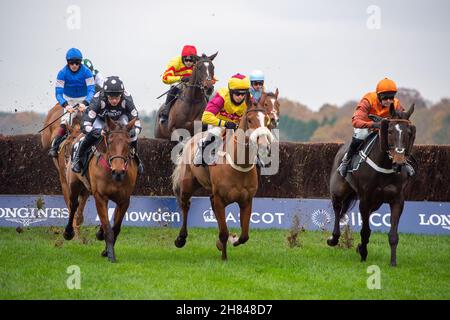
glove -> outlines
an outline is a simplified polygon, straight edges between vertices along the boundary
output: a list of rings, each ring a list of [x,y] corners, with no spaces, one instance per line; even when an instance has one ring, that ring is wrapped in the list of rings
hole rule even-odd
[[[188,82],[190,80],[190,76],[185,76],[181,78],[181,81],[184,82]]]
[[[69,106],[65,107],[66,112],[73,113],[75,110],[72,106],[68,105]]]
[[[376,122],[380,122],[384,119],[383,118],[376,115],[371,114],[367,116],[369,117],[368,118],[373,121]]]
[[[80,112],[84,112],[86,108],[86,105],[82,103],[80,103],[78,107],[78,109]]]
[[[378,129],[382,128],[381,127],[381,123],[379,122],[373,122],[371,128]]]
[[[233,130],[237,128],[237,125],[233,122],[227,121],[225,124],[225,128],[229,129],[233,129]]]

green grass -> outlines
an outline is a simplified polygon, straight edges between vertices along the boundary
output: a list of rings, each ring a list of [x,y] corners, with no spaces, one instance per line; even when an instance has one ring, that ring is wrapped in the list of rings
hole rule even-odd
[[[190,229],[187,245],[179,250],[172,244],[179,230],[168,228],[123,228],[116,246],[117,263],[113,264],[99,256],[105,244],[95,240],[95,228],[83,228],[82,240],[62,241],[61,228],[30,228],[19,234],[12,228],[0,228],[0,299],[450,299],[450,236],[425,236],[401,234],[398,250],[398,267],[389,267],[389,245],[385,234],[373,233],[369,247],[368,262],[361,263],[355,249],[331,248],[324,243],[329,233],[305,231],[299,235],[302,246],[290,248],[286,240],[287,230],[251,230],[249,242],[239,247],[228,247],[228,262],[221,262],[219,251],[215,247],[216,229]],[[66,281],[69,276],[65,270],[71,265],[78,265],[81,270],[81,290],[67,290]],[[378,265],[381,270],[381,290],[368,290],[366,283],[368,276],[367,267],[371,265]],[[360,234],[354,234],[356,246]]]

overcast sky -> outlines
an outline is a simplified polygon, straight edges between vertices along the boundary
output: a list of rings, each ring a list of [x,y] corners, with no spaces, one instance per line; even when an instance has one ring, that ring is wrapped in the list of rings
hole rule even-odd
[[[160,105],[156,97],[169,88],[161,82],[161,76],[169,60],[180,53],[183,45],[192,44],[207,55],[220,51],[215,61],[217,82],[216,87],[226,86],[227,79],[236,72],[247,74],[253,69],[262,69],[265,73],[269,90],[278,87],[282,96],[301,102],[315,110],[325,103],[341,104],[351,99],[358,99],[365,93],[374,89],[377,81],[388,75],[401,86],[419,89],[424,97],[434,102],[450,95],[450,1],[420,1],[332,0],[310,1],[261,0],[257,1],[207,0],[128,1],[0,0],[0,111],[11,111],[15,109],[45,112],[55,104],[54,83],[57,73],[65,65],[65,53],[69,47],[78,47],[104,75],[120,75],[141,111],[151,111]],[[76,12],[68,10],[74,4],[80,11],[80,19],[76,19]]]

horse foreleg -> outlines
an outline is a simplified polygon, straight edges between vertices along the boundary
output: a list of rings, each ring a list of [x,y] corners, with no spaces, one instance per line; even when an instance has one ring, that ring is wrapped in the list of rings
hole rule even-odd
[[[243,244],[249,240],[249,227],[251,215],[252,207],[252,200],[250,199],[251,200],[242,204],[239,204],[240,208],[240,216],[241,234],[239,238],[236,242],[233,243],[234,246],[239,246],[237,245]]]
[[[80,226],[83,224],[84,218],[83,214],[86,203],[89,196],[89,192],[85,189],[84,188],[78,198],[79,205],[78,206],[73,224],[76,236],[79,236],[80,230]]]
[[[106,246],[105,252],[108,259],[112,262],[116,261],[114,250],[114,233],[109,222],[107,202],[108,204],[108,198],[102,197],[99,193],[95,193],[94,196],[98,215],[100,219],[101,223],[101,228],[103,229],[105,238]]]
[[[68,208],[69,206],[69,218],[68,223],[63,234],[63,236],[66,240],[70,240],[73,239],[74,235],[75,235],[73,227],[74,217],[79,204],[78,201],[78,197],[81,191],[82,185],[79,180],[72,182],[69,188],[70,190],[69,203]]]
[[[222,253],[222,260],[227,260],[227,253],[226,249],[229,233],[226,223],[225,212],[225,206],[222,200],[219,195],[214,195],[212,199],[212,207],[214,211],[218,223],[219,231],[219,238],[216,242],[217,247]]]
[[[356,250],[360,254],[361,258],[361,262],[366,261],[367,255],[368,255],[367,244],[369,243],[369,239],[371,234],[371,231],[369,221],[370,213],[371,213],[370,209],[365,203],[365,201],[361,200],[360,201],[360,212],[362,219],[362,227],[360,233],[361,239],[361,243],[358,245]]]
[[[404,200],[402,199],[397,201],[390,203],[391,214],[390,219],[391,226],[390,231],[388,235],[389,242],[391,250],[391,257],[390,262],[391,266],[397,266],[396,251],[399,240],[398,233],[398,227],[400,218],[403,210],[404,204]]]
[[[118,204],[115,210],[114,219],[114,225],[112,229],[113,229],[114,235],[114,245],[120,232],[121,230],[121,225],[127,209],[128,209],[130,201],[130,199],[129,198]]]

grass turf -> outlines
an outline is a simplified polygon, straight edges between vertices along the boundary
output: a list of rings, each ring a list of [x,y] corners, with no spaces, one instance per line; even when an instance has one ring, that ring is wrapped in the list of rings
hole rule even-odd
[[[116,245],[117,264],[112,264],[100,256],[105,243],[95,240],[95,227],[85,227],[79,240],[63,241],[61,228],[39,228],[35,227],[18,234],[14,228],[0,228],[0,299],[450,299],[450,237],[401,234],[397,254],[398,267],[389,267],[390,251],[386,234],[373,233],[368,247],[369,253],[367,262],[361,263],[354,247],[359,241],[359,234],[354,233],[355,243],[351,249],[331,248],[326,245],[327,232],[300,232],[299,237],[301,246],[290,248],[287,240],[288,230],[251,230],[249,242],[238,247],[228,246],[228,261],[222,262],[215,246],[218,230],[191,228],[185,248],[177,249],[173,243],[179,230],[168,228],[148,228],[124,227]],[[81,290],[68,290],[66,283],[68,277],[67,268],[72,265],[80,266],[81,273]],[[368,273],[367,268],[371,265],[379,265],[381,272],[381,290],[368,290],[367,285]]]

